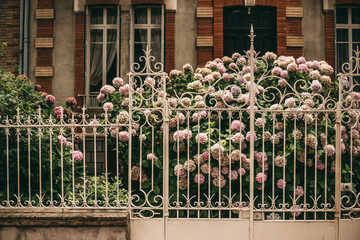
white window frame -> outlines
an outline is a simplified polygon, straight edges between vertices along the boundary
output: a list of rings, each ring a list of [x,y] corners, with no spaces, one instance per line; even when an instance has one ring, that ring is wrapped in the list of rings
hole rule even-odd
[[[359,43],[360,45],[360,42],[353,42],[352,34],[352,30],[355,29],[360,29],[360,24],[352,24],[351,14],[352,14],[351,8],[360,8],[360,6],[337,6],[336,9],[347,9],[348,13],[348,23],[346,24],[338,24],[336,21],[336,11],[335,14],[335,20],[334,18],[335,26],[335,67],[336,73],[340,73],[342,71],[341,68],[343,66],[338,66],[338,58],[337,54],[338,50],[338,44],[347,44],[348,46],[348,62],[353,54],[353,44],[355,43]],[[337,30],[339,29],[347,29],[348,31],[348,41],[337,41]]]
[[[161,57],[160,61],[164,66],[164,11],[164,5],[161,5],[161,23],[159,24],[151,24],[151,8],[155,7],[159,7],[159,5],[135,5],[137,6],[132,6],[130,9],[130,67],[134,62],[138,61],[138,59],[134,59],[135,51],[135,43],[134,39],[135,33],[135,29],[147,29],[147,44],[150,49],[151,43],[151,29],[158,28],[162,29],[161,30]],[[137,8],[147,8],[147,24],[136,24],[135,25],[134,20],[135,15],[133,10]]]
[[[107,80],[106,72],[106,68],[107,64],[106,65],[107,55],[106,57],[107,49],[107,29],[117,29],[116,44],[116,49],[117,53],[116,58],[117,63],[116,66],[116,76],[119,77],[120,69],[120,9],[120,5],[115,6],[96,6],[92,7],[86,6],[86,43],[85,41],[86,49],[86,59],[85,63],[86,67],[85,76],[85,90],[86,96],[90,101],[90,106],[99,105],[95,98],[98,92],[90,92],[90,44],[91,46],[90,37],[90,33],[92,29],[99,29],[103,30],[103,39],[102,43],[103,47],[102,52],[102,73],[103,71],[102,78],[102,85],[105,85]],[[91,16],[90,9],[97,9],[103,9],[103,24],[90,24]],[[116,8],[117,14],[116,24],[107,24],[107,8]]]

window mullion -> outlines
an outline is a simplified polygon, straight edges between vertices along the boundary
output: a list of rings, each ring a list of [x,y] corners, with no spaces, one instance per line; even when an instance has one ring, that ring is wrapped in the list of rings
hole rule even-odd
[[[107,52],[106,53],[107,43],[107,36],[106,32],[107,28],[105,27],[103,27],[103,62],[102,60],[103,64],[102,68],[103,74],[103,85],[107,84],[106,83],[106,68],[107,66],[106,67],[107,60],[106,62],[107,58],[106,54]]]

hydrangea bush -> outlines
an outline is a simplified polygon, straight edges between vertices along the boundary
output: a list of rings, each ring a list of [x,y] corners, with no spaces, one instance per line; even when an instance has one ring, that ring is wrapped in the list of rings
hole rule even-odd
[[[250,50],[244,55],[235,53],[230,57],[218,58],[195,70],[188,64],[184,65],[183,70],[172,70],[166,78],[166,93],[162,80],[156,77],[138,78],[133,80],[130,85],[119,78],[113,79],[113,86],[104,85],[98,97],[110,117],[110,121],[122,124],[120,128],[109,129],[109,144],[115,147],[118,141],[120,163],[128,169],[129,144],[130,138],[132,143],[131,176],[133,194],[141,196],[135,204],[150,204],[156,206],[162,203],[156,196],[162,193],[163,175],[163,127],[165,103],[169,111],[169,188],[170,206],[175,207],[214,209],[220,206],[234,211],[189,211],[180,211],[178,216],[196,216],[201,217],[237,215],[236,208],[247,207],[249,203],[250,161],[250,101],[249,94],[251,71],[250,62]],[[302,208],[334,208],[335,174],[335,113],[339,95],[338,81],[332,81],[333,68],[324,61],[307,61],[304,57],[294,58],[267,52],[262,57],[256,54],[254,70],[255,82],[255,133],[254,137],[255,205],[257,209],[283,208],[290,211],[284,215],[274,212],[266,216],[271,219],[305,217]],[[359,124],[359,106],[360,94],[352,90],[346,77],[340,77],[344,91],[342,97],[343,119],[341,127],[341,143],[343,182],[350,182],[350,157],[353,161],[353,190],[358,193],[359,185],[360,168],[358,159],[360,155]],[[129,117],[129,106],[131,100],[134,109]],[[317,218],[325,218],[324,213],[318,213]],[[313,213],[306,213],[307,218],[315,217]]]
[[[47,125],[54,125],[59,124],[62,120],[65,124],[72,116],[76,102],[75,98],[67,98],[67,107],[55,106],[56,100],[54,96],[45,92],[41,92],[41,86],[32,84],[30,80],[24,75],[15,76],[14,74],[0,70],[0,150],[0,187],[0,200],[1,204],[6,204],[7,194],[7,190],[9,190],[9,199],[14,202],[8,204],[14,205],[18,203],[16,197],[19,197],[19,203],[23,205],[49,205],[51,189],[50,182],[50,174],[52,174],[53,194],[53,199],[60,203],[61,201],[58,194],[61,194],[61,159],[63,159],[63,168],[64,196],[68,195],[71,187],[72,175],[72,159],[74,159],[74,172],[77,180],[81,175],[83,155],[79,149],[79,145],[82,141],[81,137],[75,136],[74,141],[72,141],[70,128],[63,128],[61,132],[59,127],[48,128]],[[9,189],[7,189],[7,166],[9,170]],[[40,197],[40,169],[42,182]],[[52,168],[50,171],[50,157],[52,157]],[[31,190],[31,199],[29,199],[29,186]],[[17,175],[21,181],[19,182],[20,190],[18,186]],[[9,165],[7,165],[7,157],[9,157]],[[29,169],[31,181],[29,185]],[[40,198],[44,196],[40,203]],[[19,189],[20,196],[17,194]],[[29,125],[33,126],[28,129]],[[36,125],[42,126],[37,128]],[[39,159],[41,156],[41,164]],[[41,137],[41,144],[39,140]]]

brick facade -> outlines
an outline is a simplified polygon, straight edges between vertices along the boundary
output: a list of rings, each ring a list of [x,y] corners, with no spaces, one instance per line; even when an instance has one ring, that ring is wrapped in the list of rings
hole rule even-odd
[[[198,0],[198,7],[212,7],[214,14],[213,18],[198,18],[198,36],[213,36],[214,40],[214,44],[213,47],[198,47],[198,65],[203,65],[212,58],[223,57],[223,8],[230,6],[238,6],[244,4],[243,0]],[[302,55],[302,46],[291,47],[287,46],[286,38],[288,35],[301,37],[301,24],[302,20],[301,17],[289,18],[286,17],[286,7],[301,7],[301,0],[256,0],[256,6],[275,6],[277,10],[277,53],[280,55],[292,55],[297,57]],[[255,33],[256,35],[256,28]]]
[[[84,94],[85,92],[85,37],[85,13],[81,12],[83,13],[76,13],[75,15],[76,21],[75,19],[76,24],[75,35],[75,98],[76,96],[78,102],[78,106],[82,106],[83,104],[83,98],[77,96],[80,94]]]
[[[173,69],[175,69],[175,15],[176,13],[172,11],[167,11],[165,17],[165,72],[169,72]]]
[[[53,38],[53,16],[49,16],[47,17],[42,17],[41,19],[37,16],[37,38]],[[36,68],[47,67],[53,67],[53,48],[37,48],[36,55]],[[41,85],[44,92],[51,93],[52,91],[52,79],[53,73],[49,73],[41,76],[36,76],[36,82]],[[37,5],[37,10],[52,10],[54,7],[53,0],[38,0]]]
[[[5,55],[0,57],[0,68],[3,68],[9,71],[14,71],[18,68],[19,62],[20,30],[20,1],[16,0],[11,0],[7,1],[0,1],[0,43],[5,43],[8,45],[5,49],[6,52]]]

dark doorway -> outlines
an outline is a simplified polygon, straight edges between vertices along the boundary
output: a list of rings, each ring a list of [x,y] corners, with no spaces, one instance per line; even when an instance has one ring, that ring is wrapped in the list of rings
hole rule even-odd
[[[256,35],[254,43],[255,51],[260,52],[263,54],[267,51],[271,51],[276,53],[277,49],[276,12],[276,7],[258,6],[251,8],[250,15],[247,7],[239,6],[233,7],[225,7],[223,14],[224,23],[223,27],[224,31],[224,55],[231,56],[234,52],[238,52],[242,54],[250,48],[250,41],[248,36],[250,33],[250,27],[252,23],[254,27],[254,34]]]

